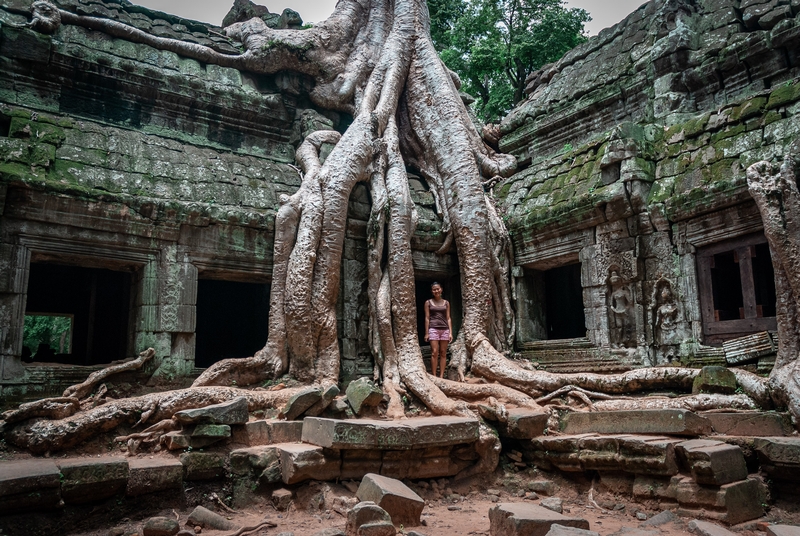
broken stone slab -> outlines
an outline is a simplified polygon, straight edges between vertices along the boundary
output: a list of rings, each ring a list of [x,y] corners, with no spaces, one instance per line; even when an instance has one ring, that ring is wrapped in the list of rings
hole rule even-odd
[[[203,448],[221,440],[221,438],[193,437],[190,432],[182,430],[180,431],[173,431],[169,432],[164,435],[164,443],[168,450],[181,450],[190,448],[195,449]]]
[[[391,525],[393,531],[391,535],[396,533],[390,516],[387,512],[374,503],[369,501],[365,501],[359,503],[348,512],[347,517],[347,521],[345,530],[346,536],[362,536],[364,533],[360,530],[364,525],[384,524]]]
[[[644,527],[656,527],[672,522],[676,521],[678,518],[672,511],[668,510],[664,510],[644,522],[639,526]]]
[[[128,458],[129,474],[126,491],[127,496],[137,496],[172,489],[181,489],[183,481],[184,470],[183,465],[179,460],[172,458]]]
[[[736,534],[714,523],[700,520],[693,520],[688,523],[688,530],[692,533],[698,534],[701,536],[734,536]]]
[[[420,526],[420,518],[426,502],[401,481],[376,474],[371,473],[364,476],[355,496],[360,500],[373,502],[388,512],[395,525],[412,526]]]
[[[555,482],[548,480],[537,480],[528,482],[527,487],[530,491],[537,493],[543,494],[548,496],[552,496],[555,491]]]
[[[550,529],[546,534],[546,536],[600,536],[598,532],[557,524],[552,524]]]
[[[249,422],[241,427],[232,428],[232,441],[250,446],[266,445],[278,443],[283,443],[300,442],[302,433],[303,421],[260,420]]]
[[[200,408],[189,409],[176,412],[173,418],[177,420],[180,424],[185,426],[193,424],[214,424],[231,425],[247,423],[249,418],[247,397],[237,397],[231,401],[207,406]]]
[[[271,501],[276,510],[280,511],[284,511],[288,510],[291,505],[292,501],[292,492],[284,488],[279,488],[281,489],[274,490],[271,495]]]
[[[677,513],[684,517],[696,517],[700,509],[707,518],[716,519],[732,525],[755,519],[764,515],[763,505],[766,500],[766,490],[764,484],[759,480],[752,478],[720,486],[703,486],[698,484],[692,479],[687,477],[679,480],[676,487],[676,498],[681,508]]]
[[[562,425],[562,431],[567,434],[584,434],[588,433],[607,434],[647,434],[693,436],[707,435],[712,431],[710,422],[690,411],[679,409],[657,409],[653,410],[635,410],[584,412],[571,413],[566,416]]]
[[[178,521],[172,518],[162,517],[154,517],[149,519],[143,524],[142,531],[143,536],[174,536],[180,531],[180,527]]]
[[[280,414],[284,419],[291,421],[297,419],[322,398],[322,393],[320,389],[315,387],[310,387],[299,392],[292,396],[287,402]]]
[[[281,480],[286,484],[293,484],[311,479],[321,481],[339,479],[341,464],[340,456],[334,451],[328,451],[318,446],[303,444],[280,444],[276,446],[280,454]]]
[[[129,474],[129,467],[126,459],[106,457],[98,458],[75,458],[60,460],[57,463],[61,473],[61,493],[63,500],[67,503],[78,504],[96,501],[110,497],[125,489]]]
[[[501,437],[507,437],[517,439],[531,439],[542,435],[547,426],[547,422],[549,418],[549,413],[525,408],[513,408],[508,411],[508,418],[506,422],[501,423],[497,423],[497,431]]]
[[[735,393],[737,386],[736,377],[733,372],[726,367],[720,366],[704,366],[693,381],[692,394],[707,393],[730,394]]]
[[[690,470],[693,477],[698,484],[711,485],[721,485],[746,479],[748,473],[744,456],[742,449],[737,446],[713,440],[698,439],[683,442],[676,444],[676,450],[682,463]]]
[[[475,418],[451,417],[433,417],[409,419],[401,422],[366,419],[350,420],[329,419],[316,417],[307,417],[303,423],[302,441],[327,448],[340,449],[371,449],[400,450],[416,448],[452,445],[476,442],[479,436],[479,420]]]
[[[774,480],[800,482],[800,437],[766,437],[754,439],[754,445],[762,469]]]
[[[589,523],[584,519],[562,515],[540,506],[529,503],[501,503],[489,510],[490,532],[491,536],[545,536],[554,524],[582,529],[589,530]]]
[[[0,514],[23,512],[30,510],[45,510],[55,508],[61,503],[60,474],[58,466],[51,460],[41,460],[31,459],[23,460],[7,461],[0,463]]]
[[[375,407],[382,402],[383,396],[383,392],[367,378],[360,378],[351,382],[346,389],[346,397],[348,402],[356,414],[360,415],[366,407]]]
[[[550,497],[541,500],[540,505],[543,507],[553,511],[562,515],[563,511],[563,499],[556,497]]]
[[[179,459],[184,468],[184,480],[210,480],[224,477],[226,473],[225,468],[225,457],[219,454],[212,453],[188,452],[180,455]]]
[[[780,525],[767,525],[766,531],[768,536],[800,536],[800,526]]]
[[[318,416],[328,407],[339,394],[340,390],[337,385],[333,384],[325,388],[325,389],[322,393],[321,399],[308,409],[305,413],[306,416]]]
[[[773,412],[754,412],[750,413],[709,413],[704,415],[710,422],[715,433],[730,436],[761,437],[784,436],[792,433],[791,423],[788,414]]]

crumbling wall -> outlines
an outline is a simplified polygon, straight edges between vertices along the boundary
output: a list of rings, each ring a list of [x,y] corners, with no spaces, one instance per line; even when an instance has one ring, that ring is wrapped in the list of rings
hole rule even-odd
[[[797,7],[782,2],[697,1],[651,2],[531,77],[528,88],[529,97],[503,121],[501,149],[515,154],[524,169],[494,188],[503,206],[515,247],[517,265],[538,271],[580,260],[588,342],[574,341],[571,365],[562,341],[522,341],[523,352],[543,366],[560,370],[607,370],[612,362],[620,368],[677,361],[699,364],[726,363],[725,350],[705,345],[712,339],[704,332],[695,255],[696,249],[762,231],[761,221],[747,190],[745,169],[756,161],[781,159],[790,143],[800,135],[800,57],[800,19]],[[624,320],[616,311],[627,295],[631,300]]]

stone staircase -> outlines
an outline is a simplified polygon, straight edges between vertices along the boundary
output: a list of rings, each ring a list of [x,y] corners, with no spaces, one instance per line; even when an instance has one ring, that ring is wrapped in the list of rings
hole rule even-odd
[[[567,473],[585,473],[598,480],[601,488],[640,501],[657,501],[662,508],[675,510],[682,516],[712,518],[732,525],[761,517],[768,497],[798,492],[785,484],[800,482],[800,437],[783,435],[791,433],[787,416],[775,413],[714,413],[703,416],[684,410],[636,410],[568,414],[562,422],[563,435],[541,436],[521,445],[524,461],[546,471],[558,470]],[[765,476],[774,482],[771,490],[767,488]]]

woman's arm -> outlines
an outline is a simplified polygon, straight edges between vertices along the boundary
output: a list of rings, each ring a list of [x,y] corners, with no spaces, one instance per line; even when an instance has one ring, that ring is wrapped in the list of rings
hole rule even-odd
[[[447,321],[450,335],[449,339],[449,343],[453,341],[453,331],[450,313],[450,305],[449,301],[446,301],[446,307],[447,305],[446,312]]]
[[[429,302],[430,301],[426,300],[424,306],[425,318],[424,339],[427,343],[429,340],[429,325],[430,317],[429,306]],[[448,311],[449,313],[449,308]]]

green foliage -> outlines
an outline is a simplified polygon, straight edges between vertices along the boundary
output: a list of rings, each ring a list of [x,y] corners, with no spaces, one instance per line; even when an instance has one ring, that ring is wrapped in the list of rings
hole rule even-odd
[[[523,99],[526,77],[548,63],[556,61],[566,52],[586,40],[583,25],[591,19],[585,9],[567,8],[561,0],[429,0],[428,4],[431,17],[431,35],[435,45],[446,65],[461,77],[464,91],[476,96],[475,110],[480,118],[488,122],[496,122],[506,114],[512,107]]]
[[[25,315],[24,326],[23,345],[26,346],[35,354],[40,344],[47,344],[57,353],[70,353],[72,319],[68,316],[32,315]]]

